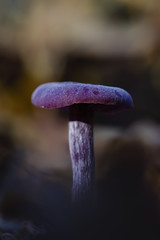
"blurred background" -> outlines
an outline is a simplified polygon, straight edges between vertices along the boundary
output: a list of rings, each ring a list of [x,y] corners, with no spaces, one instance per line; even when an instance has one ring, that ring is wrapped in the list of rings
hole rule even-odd
[[[0,0],[0,239],[100,239],[160,239],[160,110],[160,5],[159,0],[80,0]],[[96,167],[96,189],[97,198],[94,208],[75,213],[72,209],[71,201],[72,172],[68,144],[68,115],[62,111],[38,109],[31,104],[31,95],[34,89],[44,82],[71,81],[100,84],[124,88],[132,95],[135,106],[134,110],[108,116],[97,114],[95,117],[94,136]]]

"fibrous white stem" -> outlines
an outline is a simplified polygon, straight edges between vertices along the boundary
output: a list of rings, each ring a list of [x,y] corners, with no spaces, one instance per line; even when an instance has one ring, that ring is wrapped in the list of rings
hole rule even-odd
[[[86,105],[82,104],[77,104],[72,107],[70,111],[69,132],[69,145],[72,164],[73,176],[73,182],[72,191],[73,201],[75,202],[89,199],[92,195],[94,190],[95,176],[95,166],[94,157],[93,140],[93,136],[92,113]]]

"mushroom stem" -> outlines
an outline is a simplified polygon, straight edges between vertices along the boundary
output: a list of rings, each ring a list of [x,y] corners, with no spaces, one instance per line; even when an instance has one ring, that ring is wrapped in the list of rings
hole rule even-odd
[[[78,202],[82,200],[89,200],[93,194],[95,182],[95,163],[94,158],[93,135],[93,112],[89,104],[75,104],[70,107],[69,135],[69,145],[72,164],[73,175],[73,179],[72,194],[73,202]]]

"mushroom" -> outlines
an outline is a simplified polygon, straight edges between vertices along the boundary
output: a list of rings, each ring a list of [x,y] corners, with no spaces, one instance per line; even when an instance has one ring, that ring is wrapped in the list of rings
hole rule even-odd
[[[73,177],[72,196],[74,203],[83,199],[90,199],[94,192],[95,182],[95,163],[94,158],[93,135],[93,116],[95,111],[98,111],[106,113],[111,113],[118,112],[122,110],[129,109],[133,107],[133,102],[132,98],[129,93],[124,90],[120,88],[100,85],[89,84],[72,82],[56,82],[52,83],[46,83],[41,85],[33,92],[32,97],[32,102],[35,106],[43,108],[51,109],[58,108],[68,108],[70,116],[69,121],[69,146],[72,165]]]

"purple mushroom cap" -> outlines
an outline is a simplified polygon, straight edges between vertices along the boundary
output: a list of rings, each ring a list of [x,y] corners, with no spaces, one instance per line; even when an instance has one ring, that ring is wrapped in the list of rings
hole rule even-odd
[[[133,102],[132,98],[129,93],[124,90],[120,88],[101,85],[88,84],[84,83],[68,82],[56,82],[52,83],[47,83],[43,84],[36,88],[32,95],[32,103],[38,107],[50,109],[67,107],[76,104],[85,103],[89,104],[93,107],[95,111],[100,111],[108,113],[111,112],[118,112],[122,110],[128,109],[133,107]]]

